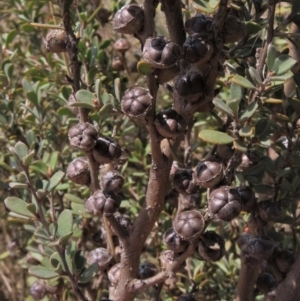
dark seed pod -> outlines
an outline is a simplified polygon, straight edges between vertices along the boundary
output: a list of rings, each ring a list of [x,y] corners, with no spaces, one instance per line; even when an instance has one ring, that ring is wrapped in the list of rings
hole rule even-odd
[[[30,294],[34,299],[35,300],[40,300],[44,298],[46,293],[46,286],[44,281],[38,280],[33,283],[30,288]]]
[[[107,249],[103,248],[97,248],[97,249],[90,251],[87,257],[87,263],[90,265],[97,263],[99,267],[99,269],[103,271],[104,270],[107,268],[113,257],[112,256]]]
[[[188,71],[188,72],[184,74],[185,75],[179,77],[175,85],[175,88],[179,95],[184,98],[192,102],[198,100],[204,93],[204,83],[202,75],[200,73],[193,71]]]
[[[179,74],[179,69],[177,65],[173,65],[172,67],[165,69],[155,69],[155,73],[158,83],[161,84],[165,83],[172,80],[173,79]]]
[[[238,244],[244,257],[253,258],[260,263],[264,260],[268,259],[268,258],[272,253],[274,248],[274,244],[273,243],[270,239],[261,237],[256,238],[247,233],[243,233],[240,237],[238,241]]]
[[[76,99],[74,95],[75,94],[70,94],[70,95],[67,102],[67,106],[69,110],[70,110],[75,117],[79,117],[79,108],[77,107],[72,106],[72,103],[73,105],[76,101]]]
[[[205,161],[203,162],[199,162],[197,166],[196,166],[194,170],[193,177],[195,183],[202,187],[209,188],[216,187],[214,186],[218,185],[221,180],[223,176],[223,169],[222,164],[212,161]]]
[[[236,189],[229,186],[223,186],[211,192],[209,199],[208,207],[209,211],[215,215],[219,219],[225,221],[229,221],[236,217],[240,213],[242,206],[240,196]]]
[[[174,187],[179,193],[184,194],[192,194],[197,192],[198,190],[198,186],[194,183],[193,182],[193,172],[192,170],[182,169],[178,169],[175,173],[173,180],[173,183]]]
[[[122,149],[114,140],[114,139],[107,137],[100,137],[97,141],[95,146],[92,151],[92,154],[96,162],[101,165],[102,164],[113,163],[111,162],[116,161],[121,157],[122,153]]]
[[[101,178],[101,185],[102,189],[106,192],[110,192],[119,193],[121,190],[123,186],[124,182],[124,178],[115,170],[111,170],[103,174]]]
[[[46,50],[49,52],[53,53],[57,53],[66,52],[68,37],[65,31],[65,30],[56,29],[54,30],[50,30],[47,35],[46,38]]]
[[[120,57],[115,57],[112,61],[111,65],[113,70],[118,71],[122,71],[124,70],[124,66],[122,61]]]
[[[267,294],[275,288],[277,284],[276,281],[275,277],[272,274],[268,273],[263,273],[258,276],[256,283],[257,288],[264,294]]]
[[[237,16],[232,15],[228,15],[225,21],[224,28],[224,39],[226,44],[228,43],[232,43],[237,42],[246,35],[246,28],[245,24],[236,17]]]
[[[242,187],[237,187],[237,190],[240,196],[242,203],[242,210],[250,212],[253,211],[255,202],[255,195],[253,190],[248,186],[240,186]]]
[[[182,239],[186,240],[190,240],[199,237],[203,232],[205,225],[204,219],[201,212],[196,210],[191,210],[189,211],[184,211],[179,214],[173,223],[173,227],[175,231]]]
[[[153,276],[157,273],[157,269],[155,265],[150,262],[144,262],[139,265],[139,279],[145,279],[149,278]]]
[[[99,190],[98,190],[85,202],[85,207],[87,211],[88,212],[93,215],[108,215],[114,213],[119,208],[120,204],[120,197],[113,193],[107,194],[103,193],[103,191]]]
[[[184,252],[187,248],[189,244],[188,242],[184,240],[177,234],[176,233],[173,228],[170,228],[164,233],[163,238],[163,242],[167,247],[169,249],[176,253],[180,253]]]
[[[164,270],[168,268],[174,261],[178,256],[179,255],[174,252],[170,250],[166,250],[162,252],[159,258],[160,264],[161,269]]]
[[[212,33],[212,27],[213,19],[210,17],[206,15],[200,14],[197,15],[189,19],[185,22],[185,31],[190,35],[192,35],[196,33],[200,34],[204,34],[206,35],[210,33]]]
[[[225,251],[225,243],[223,238],[215,232],[213,231],[206,231],[201,237],[199,241],[198,248],[198,252],[201,257],[205,260],[210,261],[217,261],[221,259],[224,255]]]
[[[127,34],[135,34],[142,30],[143,26],[144,18],[144,13],[143,8],[135,4],[130,4],[132,5],[127,5],[122,7],[115,15],[113,19],[113,29],[120,33]]]
[[[157,114],[154,123],[155,125],[157,130],[162,137],[167,138],[173,138],[173,139],[182,134],[183,134],[186,128],[186,123],[181,115],[179,115],[176,111],[171,109],[167,109],[162,111]]]
[[[126,90],[121,102],[122,111],[127,115],[131,117],[137,117],[144,116],[148,113],[151,108],[152,104],[152,99],[153,99],[148,89],[136,86],[134,86]]]
[[[113,265],[112,267],[108,272],[108,278],[111,285],[111,286],[115,287],[117,286],[120,279],[121,265],[120,263]]]
[[[79,157],[70,162],[66,171],[66,175],[68,179],[77,184],[86,185],[90,184],[90,172],[88,163],[86,158],[84,157]]]
[[[130,49],[131,46],[128,40],[124,38],[118,38],[120,39],[116,40],[113,46],[114,50],[118,51],[123,54]]]
[[[70,129],[68,134],[70,143],[72,146],[80,150],[84,151],[88,151],[92,149],[96,144],[98,137],[98,132],[94,126],[89,123],[85,122],[86,123],[80,123]]]
[[[133,226],[133,223],[131,219],[128,215],[125,214],[115,213],[115,216],[120,225],[127,231],[130,232]]]
[[[234,151],[232,147],[232,144],[221,144],[223,145],[218,145],[216,152],[219,157],[225,161],[227,161],[231,159],[233,155]]]
[[[199,192],[195,192],[197,193],[181,195],[180,199],[181,205],[181,206],[183,209],[184,210],[189,210],[199,208],[201,201],[201,196]]]
[[[281,209],[277,203],[271,200],[266,200],[258,203],[259,215],[261,219],[267,222],[271,221],[275,221],[279,219],[281,217],[282,213]]]
[[[193,295],[188,293],[186,294],[184,294],[180,295],[176,301],[197,301]]]
[[[199,34],[193,34],[192,36],[187,38],[183,46],[183,55],[186,61],[191,64],[202,65],[210,60],[213,54],[214,50],[212,42],[201,35]]]
[[[279,271],[286,274],[289,271],[295,260],[295,257],[293,253],[287,250],[276,250],[273,255],[274,257],[275,263]]]
[[[178,58],[180,54],[180,50],[179,46],[171,41],[165,37],[161,36],[153,38],[148,38],[144,44],[143,53],[143,58],[148,62],[155,68],[162,69],[168,68],[176,64]]]

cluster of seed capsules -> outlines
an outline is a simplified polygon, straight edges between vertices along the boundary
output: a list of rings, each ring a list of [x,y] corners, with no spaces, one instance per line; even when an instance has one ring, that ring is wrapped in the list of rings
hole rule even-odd
[[[255,218],[266,223],[276,221],[280,215],[280,209],[277,204],[271,200],[257,202],[255,195],[250,187],[234,187],[222,185],[224,172],[224,161],[229,160],[220,147],[217,151],[216,157],[202,162],[192,169],[173,168],[171,176],[175,190],[179,193],[180,210],[173,222],[173,227],[164,232],[163,241],[167,248],[160,256],[161,269],[165,269],[182,253],[186,250],[191,242],[197,242],[197,251],[203,260],[214,261],[221,259],[225,252],[224,239],[214,231],[206,231],[209,220],[231,221],[243,210],[251,213]],[[205,75],[215,50],[212,17],[200,14],[187,20],[184,26],[188,36],[181,48],[167,38],[162,36],[148,38],[143,45],[143,60],[150,64],[159,85],[174,79],[173,93],[178,95],[187,103],[194,104],[202,100],[205,92]],[[258,287],[265,293],[272,291],[278,282],[282,280],[293,262],[294,258],[291,252],[279,249],[269,238],[244,233],[238,241],[243,261],[250,266],[264,265],[263,273],[259,276]],[[127,159],[124,150],[111,138],[99,136],[97,129],[89,123],[80,123],[69,130],[69,139],[72,146],[82,151],[91,153],[93,158],[98,165],[109,164],[116,165]],[[114,213],[120,224],[129,232],[133,224],[128,216],[117,213],[121,200],[119,196],[124,180],[117,170],[110,170],[101,177],[101,189],[97,190],[85,203],[87,212],[95,216],[110,215]],[[147,88],[135,85],[126,90],[121,101],[122,112],[132,118],[146,118],[152,107],[152,96]],[[143,29],[144,21],[144,12],[141,6],[131,4],[123,7],[114,15],[113,28],[119,33],[139,36]],[[185,119],[173,109],[167,109],[157,113],[154,123],[161,138],[174,139],[185,132],[187,127]],[[90,252],[87,260],[90,264],[97,262],[101,270],[108,270],[110,285],[117,286],[120,275],[120,263],[110,268],[113,258],[107,249],[99,248]],[[88,162],[85,157],[79,157],[72,161],[67,168],[67,177],[75,183],[88,186],[91,180]],[[223,29],[224,43],[234,43],[241,39],[245,33],[245,25],[236,16],[228,15]],[[64,31],[55,30],[46,35],[47,50],[51,52],[66,52],[67,37]],[[149,262],[145,262],[140,265],[138,277],[143,280],[157,274],[156,266]],[[199,188],[209,188],[207,209],[204,215],[197,208],[195,200],[200,198]],[[126,39],[121,38],[115,44],[115,48],[124,53],[130,47]],[[192,301],[194,297],[190,294],[183,294],[177,301]],[[180,71],[179,61],[184,61],[184,71]],[[76,101],[73,94],[68,102]]]

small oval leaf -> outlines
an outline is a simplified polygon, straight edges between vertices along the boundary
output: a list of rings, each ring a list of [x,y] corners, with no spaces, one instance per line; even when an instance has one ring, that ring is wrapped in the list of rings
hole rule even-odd
[[[6,206],[9,210],[22,216],[33,217],[34,217],[34,214],[30,211],[27,208],[28,203],[27,203],[21,199],[20,199],[16,197],[9,197],[4,200]]]
[[[199,138],[209,143],[216,144],[227,144],[232,143],[235,139],[227,134],[225,133],[213,130],[202,130],[199,134]]]
[[[71,231],[72,233],[73,221],[73,216],[71,210],[65,209],[60,214],[57,221],[58,226],[57,233],[58,233],[60,237],[70,234]]]
[[[29,268],[29,272],[30,274],[42,279],[49,279],[54,278],[59,276],[59,275],[54,269],[48,268],[41,266],[32,266]]]
[[[242,87],[249,89],[255,89],[255,86],[247,79],[241,76],[236,74],[234,77],[232,77],[231,81]]]

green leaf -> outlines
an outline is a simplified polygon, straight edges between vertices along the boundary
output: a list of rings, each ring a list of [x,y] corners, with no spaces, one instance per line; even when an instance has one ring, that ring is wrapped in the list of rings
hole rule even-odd
[[[95,91],[97,98],[97,99],[101,99],[101,92],[102,88],[101,81],[100,79],[96,79],[95,84]]]
[[[213,100],[213,104],[223,112],[232,117],[233,117],[234,114],[230,107],[227,106],[221,99],[217,98]]]
[[[277,54],[277,51],[274,45],[273,44],[269,44],[268,46],[267,55],[267,66],[269,71],[272,70]]]
[[[30,272],[28,273],[39,278],[44,279],[49,279],[54,278],[59,276],[59,275],[54,269],[48,268],[41,266],[31,266],[28,271]]]
[[[100,119],[104,119],[104,120],[110,117],[108,116],[111,116],[111,114],[113,107],[111,104],[112,103],[106,103],[99,111],[98,116]]]
[[[227,134],[225,133],[213,130],[202,130],[199,134],[199,138],[209,143],[216,144],[227,144],[232,143],[235,139]]]
[[[258,136],[263,136],[263,135],[267,129],[268,127],[268,123],[269,123],[267,118],[260,118],[262,119],[258,120],[255,126],[255,134]]]
[[[142,60],[138,62],[137,67],[138,72],[143,75],[148,75],[152,73],[153,72],[153,68],[152,68],[151,64],[143,60]]]
[[[247,21],[249,22],[245,22],[246,30],[246,34],[249,35],[257,34],[258,32],[262,30],[262,26],[259,24],[252,21]]]
[[[238,114],[240,102],[240,99],[236,98],[237,99],[233,99],[229,100],[227,104],[233,112],[236,117]]]
[[[82,251],[81,250],[77,250],[74,255],[73,259],[73,263],[74,271],[75,272],[78,274],[81,272],[84,266],[85,262],[85,258]]]
[[[38,213],[37,212],[37,209],[35,204],[33,203],[28,203],[30,204],[26,204],[28,205],[26,206],[29,211],[34,214]]]
[[[81,204],[84,204],[84,200],[83,199],[76,196],[72,194],[66,193],[65,195],[64,193],[64,198],[65,198],[70,201],[73,202]]]
[[[73,234],[73,232],[71,232],[63,236],[58,239],[57,243],[60,247],[64,247],[63,248],[67,246],[69,241]]]
[[[114,89],[116,98],[120,103],[121,101],[121,96],[120,98],[121,92],[121,87],[120,78],[116,78],[114,81]]]
[[[241,76],[236,74],[235,76],[231,78],[231,81],[238,85],[240,85],[242,87],[249,89],[255,89],[255,86],[247,79]]]
[[[35,236],[39,238],[41,238],[45,240],[50,240],[50,238],[48,234],[45,229],[39,227],[39,228],[36,229],[34,233]]]
[[[14,150],[20,160],[21,160],[27,155],[28,155],[29,150],[28,149],[27,145],[22,142],[18,141],[14,147]]]
[[[282,75],[287,72],[298,62],[287,54],[281,54],[276,58],[273,66],[271,70],[272,71],[277,75]]]
[[[9,185],[11,188],[16,189],[23,189],[28,187],[28,185],[24,183],[14,182],[10,182]]]
[[[245,126],[239,130],[239,135],[242,137],[249,137],[253,135],[253,128],[249,125],[247,125]]]
[[[239,140],[235,140],[234,142],[233,140],[233,147],[238,150],[242,152],[246,152],[247,151],[247,147],[244,143]]]
[[[22,159],[22,161],[25,166],[29,166],[31,163],[35,155],[35,150],[32,150],[31,152]]]
[[[249,104],[242,113],[239,120],[244,121],[248,119],[253,116],[253,115],[256,111],[258,108],[258,104],[255,102],[253,102]]]
[[[47,184],[46,190],[49,192],[57,186],[62,180],[65,175],[65,173],[61,171],[56,172],[54,175],[53,175],[49,181],[48,186]]]
[[[17,30],[15,29],[11,31],[10,31],[6,38],[5,45],[6,43],[6,47],[7,49],[9,45],[13,40],[17,34]]]
[[[210,14],[214,12],[216,8],[211,7],[207,1],[203,0],[192,0],[191,2],[193,6],[197,12],[202,12],[208,14]]]
[[[28,203],[27,203],[21,199],[16,197],[9,197],[4,200],[6,206],[9,210],[22,216],[33,217],[34,217],[34,214],[27,209],[27,207]]]
[[[27,93],[26,94],[26,95],[29,101],[35,106],[37,106],[39,102],[38,95],[35,93],[37,92],[31,91]]]
[[[252,79],[255,83],[260,85],[262,84],[262,80],[261,76],[257,70],[251,66],[250,66],[248,70],[250,75]]]
[[[91,110],[95,109],[94,102],[92,101],[96,98],[94,94],[87,90],[82,90],[84,89],[77,91],[75,96],[77,101],[71,104],[71,106],[76,107],[86,108]]]
[[[91,265],[80,275],[79,280],[78,278],[79,283],[85,283],[90,282],[97,272],[98,272],[99,268],[98,264],[96,263],[95,263]]]
[[[230,99],[236,99],[241,100],[243,96],[243,88],[239,85],[236,84],[232,82],[230,86]]]
[[[58,226],[58,230],[57,231],[60,237],[64,236],[72,232],[73,222],[73,218],[71,210],[65,209],[60,214],[57,221]]]

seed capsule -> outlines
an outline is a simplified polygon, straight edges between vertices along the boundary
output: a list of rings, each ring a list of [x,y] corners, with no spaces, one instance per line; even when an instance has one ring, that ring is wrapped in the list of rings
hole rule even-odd
[[[193,177],[195,183],[202,187],[208,188],[212,188],[216,186],[221,180],[223,176],[223,169],[222,164],[212,161],[206,161],[202,162],[199,162],[197,166],[196,166],[194,170]]]
[[[179,193],[184,194],[192,194],[197,192],[198,190],[198,186],[194,183],[193,182],[193,172],[192,170],[182,169],[178,169],[175,173],[173,180],[173,183],[174,187]]]
[[[77,184],[86,185],[88,185],[90,181],[90,172],[88,163],[86,158],[84,157],[79,157],[70,162],[66,171],[66,176],[67,174],[68,179]]]
[[[92,149],[96,144],[96,143],[98,136],[98,132],[94,126],[89,123],[85,122],[86,123],[80,123],[70,129],[68,134],[70,143],[72,146],[80,150],[84,151],[88,151]]]
[[[204,34],[206,35],[210,33],[212,33],[212,27],[213,19],[210,17],[206,15],[202,14],[199,14],[189,19],[185,22],[185,31],[190,35],[192,35],[196,33],[200,34]]]
[[[179,115],[176,111],[171,109],[167,109],[162,111],[157,114],[154,123],[155,125],[157,130],[162,137],[167,138],[173,138],[173,139],[182,134],[183,134],[186,128],[186,123],[181,115]]]
[[[127,34],[135,34],[141,31],[143,27],[144,17],[144,13],[143,8],[135,4],[130,4],[132,5],[126,5],[121,8],[115,15],[113,19],[113,29],[120,33]]]
[[[50,30],[47,35],[46,38],[46,48],[48,52],[54,53],[58,53],[65,52],[67,51],[66,46],[67,48],[67,44],[68,38],[66,33],[65,30],[56,29],[54,30]]]
[[[187,38],[183,46],[183,55],[186,61],[191,64],[195,64],[199,66],[202,65],[210,60],[213,54],[214,50],[212,42],[201,35],[199,34],[193,34],[193,35]]]
[[[144,262],[140,264],[139,269],[139,278],[142,279],[146,279],[151,277],[155,275],[157,272],[156,266],[150,262]]]
[[[180,54],[180,50],[178,45],[172,42],[165,37],[160,36],[153,38],[148,38],[145,43],[143,50],[143,56],[144,60],[148,61],[154,68],[163,69],[169,68],[176,64],[177,61]]]
[[[204,229],[205,224],[204,219],[201,212],[196,210],[192,210],[188,211],[184,211],[179,214],[176,219],[173,223],[173,227],[176,233],[184,240],[190,240],[199,237],[202,233]]]
[[[152,106],[152,99],[153,99],[148,89],[143,88],[138,86],[134,86],[126,90],[124,95],[122,98],[121,103],[122,111],[127,115],[131,117],[137,117],[144,116],[148,113]]]
[[[211,192],[209,199],[208,208],[211,213],[215,214],[215,216],[221,220],[225,221],[229,221],[236,217],[240,213],[242,206],[240,196],[236,189],[229,186],[223,186]]]
[[[202,236],[199,241],[198,248],[198,252],[200,256],[204,259],[208,261],[217,261],[221,259],[224,255],[225,251],[225,243],[223,238],[215,232],[213,231],[206,231]]]
[[[181,253],[185,251],[188,246],[188,242],[184,240],[178,235],[176,233],[173,228],[170,228],[164,233],[163,238],[163,242],[167,247],[169,249],[176,253]]]
[[[97,248],[97,249],[90,251],[87,258],[87,263],[90,265],[94,264],[92,263],[97,263],[100,269],[100,270],[104,270],[107,268],[113,257],[112,256],[107,249],[103,248]]]

